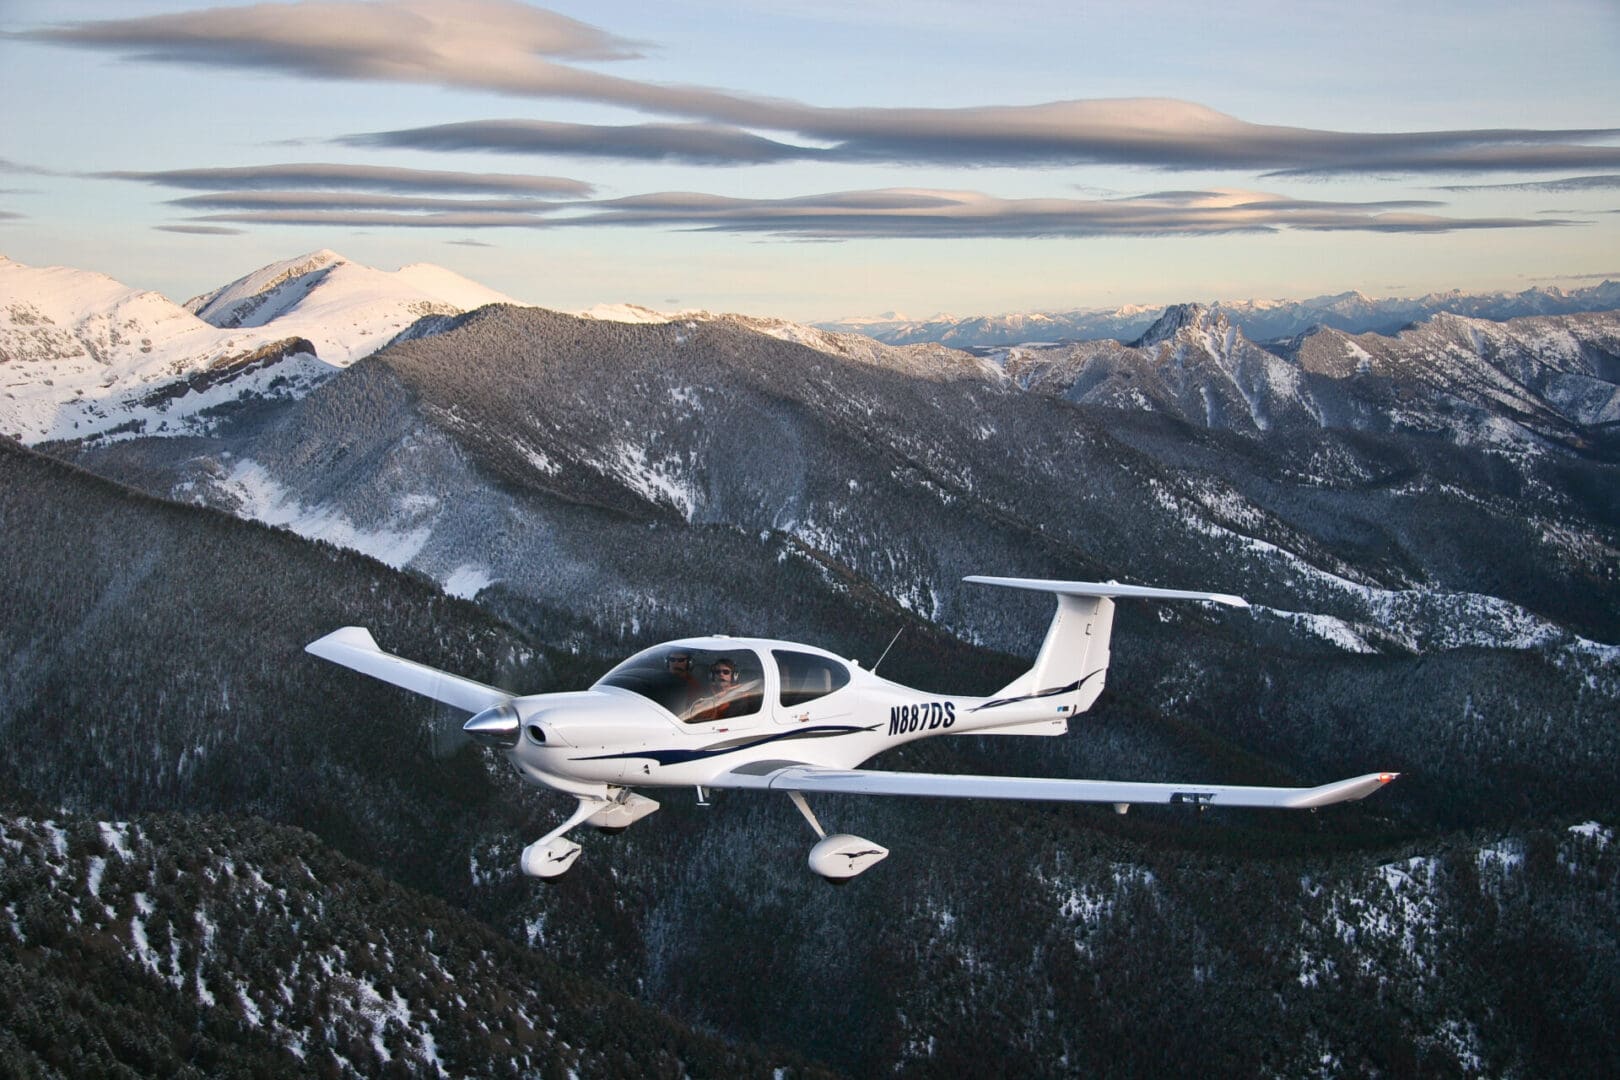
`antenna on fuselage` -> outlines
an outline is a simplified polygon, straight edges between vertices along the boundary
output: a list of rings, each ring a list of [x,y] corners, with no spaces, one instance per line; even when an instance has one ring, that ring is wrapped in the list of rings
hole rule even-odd
[[[898,630],[876,662],[871,667],[870,672],[874,674],[878,667],[901,635],[904,629],[904,624]]]

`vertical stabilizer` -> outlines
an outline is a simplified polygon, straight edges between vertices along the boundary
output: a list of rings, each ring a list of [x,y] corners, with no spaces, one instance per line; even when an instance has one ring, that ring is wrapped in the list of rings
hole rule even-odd
[[[1058,605],[1033,667],[993,696],[1002,700],[1061,692],[1078,693],[1072,712],[1086,711],[1102,692],[1108,667],[1115,598],[1197,600],[1247,608],[1243,599],[1227,594],[1164,589],[1120,584],[969,576],[965,581],[1053,593]]]
[[[1115,605],[1109,598],[1058,594],[1056,611],[1032,668],[997,695],[1038,694],[1077,684],[1082,696],[1074,708],[1075,712],[1085,711],[1101,692],[1110,658],[1110,639]]]

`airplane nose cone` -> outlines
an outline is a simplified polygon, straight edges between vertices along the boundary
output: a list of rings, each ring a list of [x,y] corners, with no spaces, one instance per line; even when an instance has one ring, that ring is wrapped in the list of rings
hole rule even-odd
[[[479,712],[464,724],[463,730],[476,741],[483,745],[499,749],[509,749],[517,745],[521,727],[519,715],[510,703],[504,703]]]

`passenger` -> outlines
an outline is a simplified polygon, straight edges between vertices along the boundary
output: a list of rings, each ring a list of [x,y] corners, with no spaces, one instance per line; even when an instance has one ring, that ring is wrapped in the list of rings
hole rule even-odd
[[[697,701],[689,719],[693,721],[709,721],[723,718],[734,705],[736,692],[736,666],[730,658],[722,657],[715,660],[709,667],[709,686],[706,694]]]

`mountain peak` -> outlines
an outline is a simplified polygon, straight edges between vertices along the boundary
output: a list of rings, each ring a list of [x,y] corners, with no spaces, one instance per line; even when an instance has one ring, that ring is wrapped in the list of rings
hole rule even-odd
[[[1132,345],[1139,348],[1148,347],[1173,338],[1181,331],[1188,328],[1208,328],[1226,323],[1225,314],[1199,303],[1186,303],[1168,306],[1162,314]]]
[[[222,287],[187,301],[184,306],[205,321],[221,328],[260,326],[281,313],[281,306],[270,304],[280,293],[285,302],[288,285],[301,285],[306,291],[319,282],[320,278],[338,266],[351,265],[347,259],[330,249],[321,249],[302,256],[269,264]]]
[[[353,322],[356,313],[364,308],[363,321],[384,320],[391,336],[419,317],[430,314],[455,314],[491,303],[516,303],[512,298],[444,268],[429,263],[414,263],[395,271],[383,271],[349,259],[332,250],[323,248],[291,259],[271,263],[209,293],[190,300],[185,306],[200,318],[221,329],[258,328],[296,316],[303,321],[317,323],[312,332],[298,331],[322,347],[321,358],[344,365],[382,344],[360,338],[341,345],[326,331],[338,329],[332,317]]]
[[[1370,304],[1374,302],[1369,297],[1358,290],[1354,289],[1334,294],[1326,294],[1308,299],[1301,302],[1301,306],[1320,308],[1338,306],[1348,304]]]
[[[192,415],[274,382],[289,393],[373,352],[429,316],[451,316],[489,304],[514,302],[511,298],[443,268],[419,263],[389,273],[354,262],[329,249],[320,249],[263,268],[179,306],[157,293],[136,289],[96,272],[65,267],[32,268],[8,259],[0,263],[0,356],[22,361],[0,401],[0,433],[29,442],[55,438],[81,438],[133,423],[181,431]],[[288,367],[278,361],[294,355],[304,359]]]

